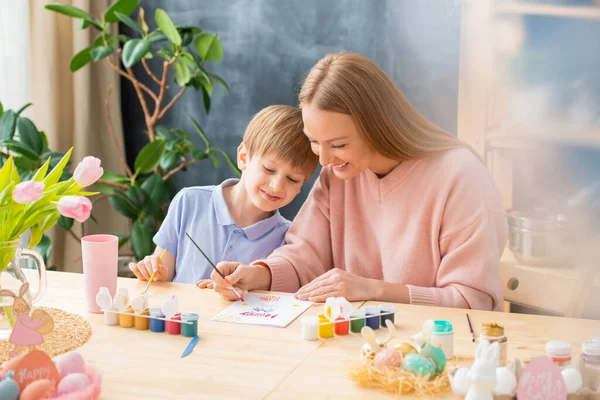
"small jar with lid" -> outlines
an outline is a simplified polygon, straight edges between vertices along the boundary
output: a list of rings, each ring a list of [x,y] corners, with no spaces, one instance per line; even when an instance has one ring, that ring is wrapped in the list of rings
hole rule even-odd
[[[505,366],[507,359],[507,338],[504,333],[504,325],[494,322],[487,322],[482,324],[480,333],[479,340],[486,340],[491,343],[498,342],[500,346],[499,366]]]
[[[580,370],[583,380],[583,387],[597,391],[600,386],[600,342],[596,341],[582,343],[582,352],[580,362]]]
[[[563,341],[550,341],[546,343],[545,348],[546,356],[557,366],[562,369],[571,366],[572,360],[572,349],[570,343]]]

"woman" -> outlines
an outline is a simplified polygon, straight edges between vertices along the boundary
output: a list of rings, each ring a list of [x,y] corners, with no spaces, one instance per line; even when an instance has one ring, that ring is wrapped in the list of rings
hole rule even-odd
[[[369,300],[502,311],[503,302],[499,273],[499,260],[507,239],[507,224],[500,195],[484,164],[466,145],[419,114],[382,70],[366,57],[351,53],[328,54],[314,66],[305,79],[299,97],[306,134],[323,167],[317,181],[286,235],[286,244],[272,253],[268,258],[248,265],[232,262],[220,263],[218,267],[227,277],[226,281],[214,272],[211,276],[215,290],[227,299],[237,299],[231,285],[246,291],[255,289],[294,292],[299,299],[321,302],[332,296],[343,296],[350,301]]]

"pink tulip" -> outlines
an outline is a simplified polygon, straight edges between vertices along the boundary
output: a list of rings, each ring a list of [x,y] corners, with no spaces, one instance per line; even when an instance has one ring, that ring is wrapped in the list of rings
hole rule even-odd
[[[45,186],[42,182],[26,181],[16,185],[14,189],[12,194],[13,198],[17,203],[22,204],[27,204],[35,201],[39,199],[43,194]]]
[[[69,218],[73,218],[79,222],[84,222],[89,218],[91,211],[92,207],[92,203],[88,198],[80,196],[65,196],[60,199],[57,204],[58,210],[60,213],[62,215]]]
[[[80,185],[84,187],[91,185],[97,181],[103,174],[103,169],[101,166],[100,168],[101,160],[91,156],[87,156],[82,160],[76,168],[73,176],[75,181]]]

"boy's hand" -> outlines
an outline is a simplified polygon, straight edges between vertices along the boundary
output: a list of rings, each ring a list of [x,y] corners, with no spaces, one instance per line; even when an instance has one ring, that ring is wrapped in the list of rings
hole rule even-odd
[[[209,289],[213,289],[214,287],[212,280],[208,279],[204,279],[196,282],[196,286],[201,289],[205,289],[205,288]]]
[[[159,266],[159,256],[155,255],[147,256],[136,264],[132,262],[129,265],[130,270],[134,273],[137,278],[141,280],[149,280],[153,272],[157,271],[154,277],[154,281],[163,281],[167,280],[168,276],[168,270],[165,266],[161,264]]]
[[[213,282],[214,290],[226,299],[234,301],[238,299],[237,295],[233,292],[232,288],[234,285],[243,298],[248,290],[269,290],[271,281],[271,273],[269,268],[259,265],[248,265],[235,262],[219,262],[216,267],[225,275],[226,279],[223,279],[215,270],[211,274],[211,279]]]

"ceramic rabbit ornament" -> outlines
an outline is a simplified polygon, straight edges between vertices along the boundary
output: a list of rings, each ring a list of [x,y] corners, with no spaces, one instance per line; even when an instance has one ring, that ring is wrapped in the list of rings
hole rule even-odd
[[[500,346],[498,342],[490,343],[486,340],[481,340],[476,350],[476,356],[475,361],[467,375],[468,390],[464,400],[493,400],[493,392],[496,386],[497,381],[496,370],[500,353]]]
[[[385,322],[388,329],[388,334],[386,338],[382,340],[376,338],[374,331],[370,327],[366,326],[361,329],[361,334],[366,342],[363,346],[361,350],[361,360],[364,362],[369,361],[373,361],[377,353],[381,351],[381,349],[385,348],[387,343],[391,340],[395,333],[395,326],[390,320],[386,319]]]
[[[9,342],[14,345],[13,350],[9,352],[9,357],[13,358],[23,351],[32,350],[43,341],[42,336],[49,333],[54,329],[54,324],[50,315],[41,309],[36,309],[29,315],[31,309],[24,297],[27,292],[29,287],[29,283],[24,283],[21,287],[17,296],[9,290],[0,290],[0,296],[5,296],[14,298],[12,306],[12,311],[14,315],[15,321],[11,335],[9,338]]]

